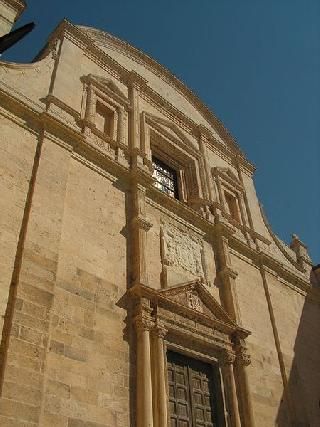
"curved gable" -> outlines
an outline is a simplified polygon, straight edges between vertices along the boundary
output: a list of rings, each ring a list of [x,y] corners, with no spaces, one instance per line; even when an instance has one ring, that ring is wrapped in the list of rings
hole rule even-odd
[[[127,69],[135,71],[147,79],[149,86],[175,107],[198,124],[209,128],[216,138],[222,142],[226,143],[242,154],[240,149],[231,135],[222,123],[196,95],[192,91],[167,69],[158,63],[149,56],[131,45],[104,31],[84,26],[77,26],[75,27],[88,36],[97,47],[105,52]]]

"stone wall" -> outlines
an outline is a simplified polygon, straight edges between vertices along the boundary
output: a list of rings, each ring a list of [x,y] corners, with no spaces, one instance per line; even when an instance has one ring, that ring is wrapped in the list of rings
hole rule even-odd
[[[229,417],[228,425],[259,426],[319,425],[320,419],[318,404],[320,352],[316,337],[320,314],[318,291],[310,286],[308,260],[298,261],[294,252],[276,239],[263,218],[253,184],[253,168],[191,93],[157,64],[121,42],[90,30],[63,23],[53,35],[42,60],[32,65],[15,67],[2,63],[0,69],[3,80],[0,87],[1,115],[1,215],[0,220],[1,280],[0,307],[2,319],[0,420],[3,426],[124,427],[136,425],[136,335],[133,329],[136,307],[130,290],[141,286],[148,297],[172,289],[190,282],[202,295],[192,294],[194,304],[185,311],[209,304],[214,321],[225,322],[225,329],[251,335],[244,342],[228,343],[229,364],[235,363],[236,397],[233,401],[233,411],[239,411],[238,424]],[[186,169],[186,200],[171,199],[154,188],[152,179],[151,152],[158,149],[165,152]],[[94,120],[94,97],[100,97],[114,107],[117,126],[113,138],[97,131]],[[149,329],[156,332],[157,357],[151,357],[158,364],[164,348],[165,330],[153,325],[152,308],[142,299],[140,303],[148,318],[138,318],[141,337],[148,337]],[[189,327],[189,344],[199,332],[210,340],[217,329],[203,325],[196,330],[197,321],[183,316],[174,303],[170,302],[178,312],[172,314],[166,306],[166,316]],[[223,185],[235,192],[241,217],[239,221],[231,217],[221,195]],[[248,357],[237,354],[246,348],[251,356],[251,366],[242,367],[240,360],[248,362]],[[154,371],[155,383],[148,386],[165,395]],[[144,408],[141,393],[137,407],[138,412]],[[148,351],[148,339],[144,338],[143,351]]]

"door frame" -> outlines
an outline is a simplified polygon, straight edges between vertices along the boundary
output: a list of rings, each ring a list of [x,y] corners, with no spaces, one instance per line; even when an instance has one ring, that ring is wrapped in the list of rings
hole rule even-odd
[[[223,401],[223,413],[225,427],[252,427],[247,424],[241,424],[241,420],[246,418],[240,414],[242,400],[238,399],[238,393],[244,394],[237,384],[242,385],[240,376],[236,381],[235,376],[239,369],[243,369],[250,364],[250,358],[248,354],[245,340],[250,332],[236,324],[200,281],[192,281],[174,287],[158,290],[139,284],[130,289],[130,295],[134,304],[134,316],[133,320],[136,326],[137,338],[137,392],[139,396],[137,408],[137,427],[168,427],[168,393],[167,370],[167,350],[171,350],[212,365],[217,364],[219,368]],[[246,395],[246,400],[251,397]]]

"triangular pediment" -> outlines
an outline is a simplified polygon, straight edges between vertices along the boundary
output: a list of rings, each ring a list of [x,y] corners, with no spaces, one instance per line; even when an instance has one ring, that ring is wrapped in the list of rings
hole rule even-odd
[[[241,185],[241,183],[239,179],[235,174],[233,171],[226,167],[215,167],[214,169],[221,175],[239,185]]]
[[[93,83],[103,91],[109,92],[117,98],[119,98],[126,103],[130,102],[129,101],[125,94],[124,94],[114,81],[109,78],[97,75],[91,74],[88,75],[82,78],[83,81],[87,81]]]
[[[124,99],[127,99],[123,92],[119,89],[117,85],[110,79],[105,78],[103,77],[99,77],[95,76],[95,78],[100,84],[109,89],[113,92],[119,96]]]
[[[236,328],[237,326],[225,310],[200,281],[197,280],[159,291],[160,295],[173,302],[182,305],[188,309],[194,310],[196,313],[201,314],[214,320],[227,324]]]
[[[193,148],[191,141],[187,138],[181,130],[172,122],[157,116],[147,113],[146,116],[146,122],[152,127],[160,133],[169,138],[177,140],[188,146]]]

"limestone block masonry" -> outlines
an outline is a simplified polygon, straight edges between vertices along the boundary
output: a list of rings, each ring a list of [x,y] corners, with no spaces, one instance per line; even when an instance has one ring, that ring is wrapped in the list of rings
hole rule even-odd
[[[30,64],[0,63],[0,205],[0,332],[0,426],[21,427],[155,427],[212,425],[230,427],[318,427],[320,423],[320,346],[318,336],[320,320],[320,285],[305,245],[294,235],[290,248],[273,233],[259,205],[253,182],[254,169],[223,125],[191,91],[165,68],[137,49],[105,32],[63,21],[54,31],[35,62]],[[25,6],[20,0],[0,0],[1,28],[5,33]]]

